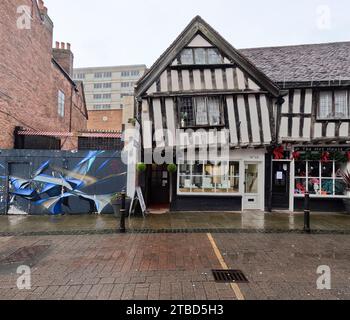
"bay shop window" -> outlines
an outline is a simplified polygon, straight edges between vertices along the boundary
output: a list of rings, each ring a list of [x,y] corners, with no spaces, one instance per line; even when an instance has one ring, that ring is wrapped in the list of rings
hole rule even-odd
[[[209,162],[195,161],[197,162],[184,164],[179,166],[178,175],[178,194],[211,194],[222,195],[235,194],[239,193],[240,179],[240,162]]]
[[[326,162],[320,161],[307,160],[305,161],[295,161],[295,195],[304,195],[307,191],[311,195],[323,197],[329,197],[344,196],[346,193],[346,187],[342,178],[338,174],[338,170],[344,170],[347,164],[334,160],[330,160]]]

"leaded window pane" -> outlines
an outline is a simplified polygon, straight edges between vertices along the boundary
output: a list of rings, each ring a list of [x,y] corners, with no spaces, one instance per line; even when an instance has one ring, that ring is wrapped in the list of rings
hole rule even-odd
[[[191,98],[182,98],[180,101],[180,114],[181,126],[184,127],[189,126],[193,126],[195,125],[194,120],[193,100],[192,98]]]
[[[335,118],[348,118],[349,116],[348,104],[347,100],[347,92],[345,91],[338,91],[340,92],[335,92]]]
[[[220,125],[221,123],[220,103],[220,99],[216,97],[209,97],[208,100],[208,109],[209,123],[211,126]]]
[[[202,97],[198,98],[196,98],[196,125],[206,125],[208,124],[207,107],[206,103],[206,99]]]
[[[332,110],[332,93],[330,92],[321,92],[320,95],[320,101],[319,114],[319,118],[324,119],[332,118],[333,117]]]
[[[218,64],[222,63],[222,59],[220,54],[218,50],[216,49],[208,49],[208,63],[211,64]]]
[[[206,62],[206,50],[203,48],[198,48],[194,50],[195,54],[195,63],[198,64],[205,64]]]
[[[184,49],[181,54],[181,64],[194,64],[193,56],[193,52],[192,49]]]

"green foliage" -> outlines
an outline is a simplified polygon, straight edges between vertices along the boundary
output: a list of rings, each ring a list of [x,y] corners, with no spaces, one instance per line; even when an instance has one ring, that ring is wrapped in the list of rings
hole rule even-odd
[[[168,172],[171,173],[175,173],[177,170],[177,166],[174,164],[169,164],[167,168]]]
[[[140,172],[145,172],[147,168],[146,164],[142,163],[138,163],[137,166],[137,171]]]

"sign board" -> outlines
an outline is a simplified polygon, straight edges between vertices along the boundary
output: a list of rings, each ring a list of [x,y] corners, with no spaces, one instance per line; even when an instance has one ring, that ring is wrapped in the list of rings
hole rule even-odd
[[[280,171],[276,173],[276,179],[279,180],[283,180],[283,172],[280,172]]]
[[[137,202],[139,203],[142,211],[143,216],[145,216],[147,211],[146,205],[145,202],[142,191],[140,187],[136,187],[136,189],[134,197],[131,202],[129,215],[130,215],[135,212],[135,209]]]

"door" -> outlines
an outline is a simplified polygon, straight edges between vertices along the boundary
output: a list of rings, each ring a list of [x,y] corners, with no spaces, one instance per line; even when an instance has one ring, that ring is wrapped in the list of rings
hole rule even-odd
[[[290,182],[290,162],[273,162],[272,177],[272,209],[282,209],[286,210],[289,209],[289,204]]]
[[[244,210],[257,210],[261,208],[260,201],[260,171],[259,169],[261,164],[257,163],[245,163],[245,171],[244,178],[245,176],[244,187],[244,200],[243,206]]]
[[[9,177],[8,182],[7,209],[8,207],[7,214],[12,215],[25,215],[29,214],[30,206],[30,201],[25,198],[28,194],[30,187],[26,183],[30,178],[30,167],[29,163],[25,163],[9,162],[8,165],[8,169]]]
[[[167,170],[167,166],[163,165],[164,166],[152,165],[151,180],[150,186],[151,188],[151,194],[150,199],[151,205],[157,205],[168,204],[170,203],[169,180],[169,174]]]

